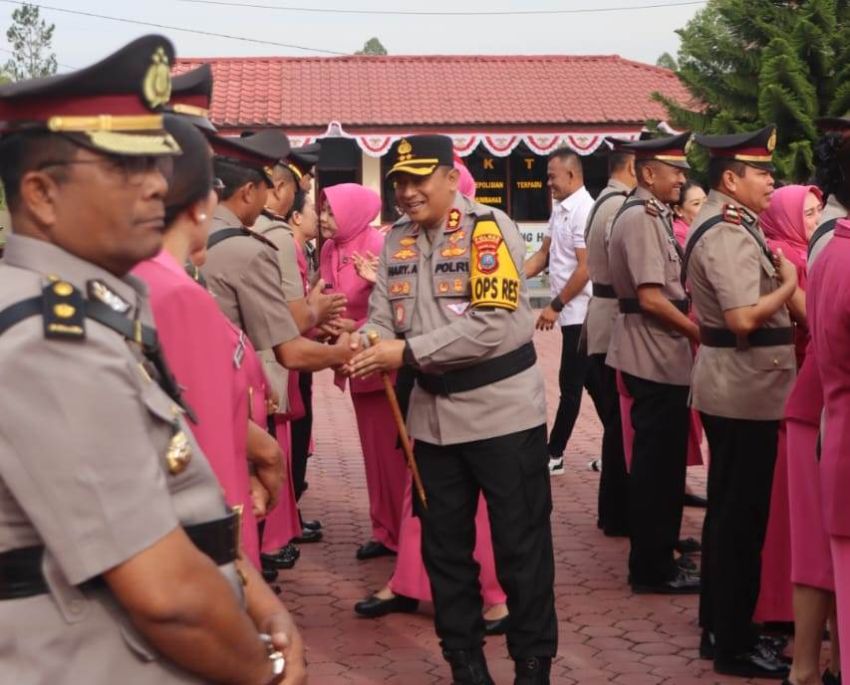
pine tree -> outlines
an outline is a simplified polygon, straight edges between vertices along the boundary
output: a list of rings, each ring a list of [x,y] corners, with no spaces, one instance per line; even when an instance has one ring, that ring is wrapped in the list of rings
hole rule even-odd
[[[812,172],[812,148],[818,135],[815,120],[820,116],[850,111],[850,10],[848,0],[709,0],[709,4],[678,32],[681,38],[677,74],[694,98],[692,103],[677,103],[656,93],[655,98],[667,106],[671,123],[676,127],[717,134],[752,130],[772,122],[778,125],[778,145],[775,157],[780,178],[801,181],[807,179]]]
[[[5,72],[15,81],[52,75],[56,73],[58,66],[57,59],[51,48],[55,26],[40,18],[40,10],[38,6],[25,3],[12,13],[12,24],[6,33],[7,40],[13,49],[13,57],[5,64]]]

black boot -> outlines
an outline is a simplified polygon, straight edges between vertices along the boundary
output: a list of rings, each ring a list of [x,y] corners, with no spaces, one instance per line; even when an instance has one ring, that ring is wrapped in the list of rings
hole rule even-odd
[[[551,658],[547,657],[528,657],[530,658],[520,659],[515,661],[515,685],[550,685]]]
[[[444,650],[442,654],[451,667],[452,677],[452,685],[496,685],[488,671],[485,658],[482,649],[476,650]]]

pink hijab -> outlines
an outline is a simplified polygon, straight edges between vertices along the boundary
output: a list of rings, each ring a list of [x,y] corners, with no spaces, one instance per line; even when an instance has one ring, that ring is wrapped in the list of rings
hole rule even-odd
[[[454,163],[454,167],[460,172],[460,177],[458,189],[461,194],[469,199],[474,200],[476,193],[476,187],[475,180],[462,160],[455,154]]]
[[[808,243],[804,223],[804,205],[808,193],[813,193],[822,201],[822,192],[816,186],[806,185],[788,185],[774,191],[769,207],[758,217],[771,251],[781,249],[786,258],[794,264],[797,269],[799,285],[805,290],[806,278],[806,267]]]
[[[357,274],[352,258],[355,253],[367,253],[380,254],[385,236],[369,224],[377,217],[381,207],[380,197],[372,190],[359,184],[346,183],[326,188],[323,192],[324,200],[328,202],[338,227],[337,233],[323,244],[320,257],[320,276],[324,279],[328,290],[345,294],[348,299],[346,316],[358,322],[366,318],[368,299],[373,286]]]

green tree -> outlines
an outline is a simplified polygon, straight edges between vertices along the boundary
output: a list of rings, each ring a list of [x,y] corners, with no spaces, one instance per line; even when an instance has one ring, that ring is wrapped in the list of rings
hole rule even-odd
[[[38,6],[25,3],[12,13],[12,24],[6,33],[7,40],[13,49],[13,56],[5,64],[5,71],[14,81],[30,78],[48,76],[56,73],[58,66],[56,55],[52,52],[52,42],[55,26],[40,18],[40,10]]]
[[[387,55],[388,53],[386,49],[377,37],[373,37],[364,43],[363,48],[355,53],[357,55]]]
[[[848,0],[709,0],[708,4],[678,33],[681,40],[675,71],[692,96],[692,102],[676,102],[657,93],[653,96],[667,107],[670,122],[676,127],[717,134],[751,130],[769,123],[778,125],[778,145],[775,157],[780,178],[800,181],[808,178],[812,170],[812,148],[817,136],[816,117],[844,113],[850,108],[850,13]]]

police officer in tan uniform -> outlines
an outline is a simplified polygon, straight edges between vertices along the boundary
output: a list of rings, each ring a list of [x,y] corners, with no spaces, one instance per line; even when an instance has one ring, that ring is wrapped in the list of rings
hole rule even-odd
[[[796,270],[786,259],[769,251],[756,218],[769,204],[774,185],[772,159],[776,138],[775,128],[770,126],[755,132],[724,136],[697,136],[696,140],[710,151],[709,177],[712,189],[688,236],[685,269],[699,323],[701,343],[693,369],[692,405],[700,411],[711,453],[708,488],[708,504],[703,534],[703,586],[700,601],[700,623],[703,629],[703,656],[714,656],[715,672],[746,677],[785,678],[788,669],[769,644],[759,640],[751,621],[759,593],[761,550],[765,537],[779,428],[785,402],[795,376],[793,330],[787,305],[795,306]]]
[[[808,258],[810,264],[831,239],[838,220],[847,217],[850,204],[850,190],[845,180],[850,172],[850,118],[831,117],[818,120],[817,124],[823,134],[815,147],[815,183],[821,188],[826,198],[819,225],[809,240]]]
[[[698,592],[700,578],[681,567],[674,557],[683,512],[689,418],[687,403],[692,359],[691,342],[697,338],[697,328],[688,317],[688,299],[680,281],[681,251],[673,233],[670,203],[676,202],[685,179],[686,150],[691,134],[686,133],[676,136],[629,143],[621,147],[636,154],[637,188],[612,221],[609,240],[609,272],[620,310],[611,334],[607,363],[621,372],[624,384],[634,401],[631,413],[634,435],[629,483],[629,578],[634,592],[674,594]]]
[[[517,227],[502,213],[469,200],[457,192],[458,172],[454,169],[451,138],[427,134],[400,140],[391,151],[397,204],[406,212],[387,235],[365,330],[378,332],[382,340],[353,359],[350,369],[358,377],[407,365],[414,368],[417,380],[410,399],[408,423],[427,498],[427,509],[414,500],[423,528],[423,556],[434,594],[436,629],[456,684],[492,683],[482,651],[484,628],[477,566],[472,557],[475,540],[474,518],[480,491],[488,502],[499,580],[506,592],[511,618],[507,633],[508,650],[516,663],[517,685],[548,684],[551,661],[558,647],[553,588],[554,568],[550,523],[551,499],[546,442],[544,389],[532,342],[534,318],[521,270],[525,246]]]
[[[156,112],[168,101],[173,47],[164,37],[147,35],[90,68],[62,75],[0,87],[0,173],[15,226],[0,271],[0,372],[9,389],[0,398],[0,682],[33,685],[227,683],[305,683],[303,650],[292,620],[254,569],[238,560],[238,516],[228,510],[215,477],[185,421],[193,417],[160,353],[144,286],[127,272],[160,250],[169,158],[181,151]]]
[[[608,267],[608,229],[611,221],[635,186],[634,153],[623,149],[624,141],[608,137],[611,148],[608,161],[609,179],[607,186],[601,191],[589,216],[586,229],[587,267],[593,286],[593,294],[589,303],[585,325],[588,360],[587,384],[603,426],[602,449],[602,468],[599,487],[597,524],[607,536],[628,536],[628,486],[620,414],[619,396],[616,385],[616,372],[605,361],[609,346],[611,331],[619,310]]]

